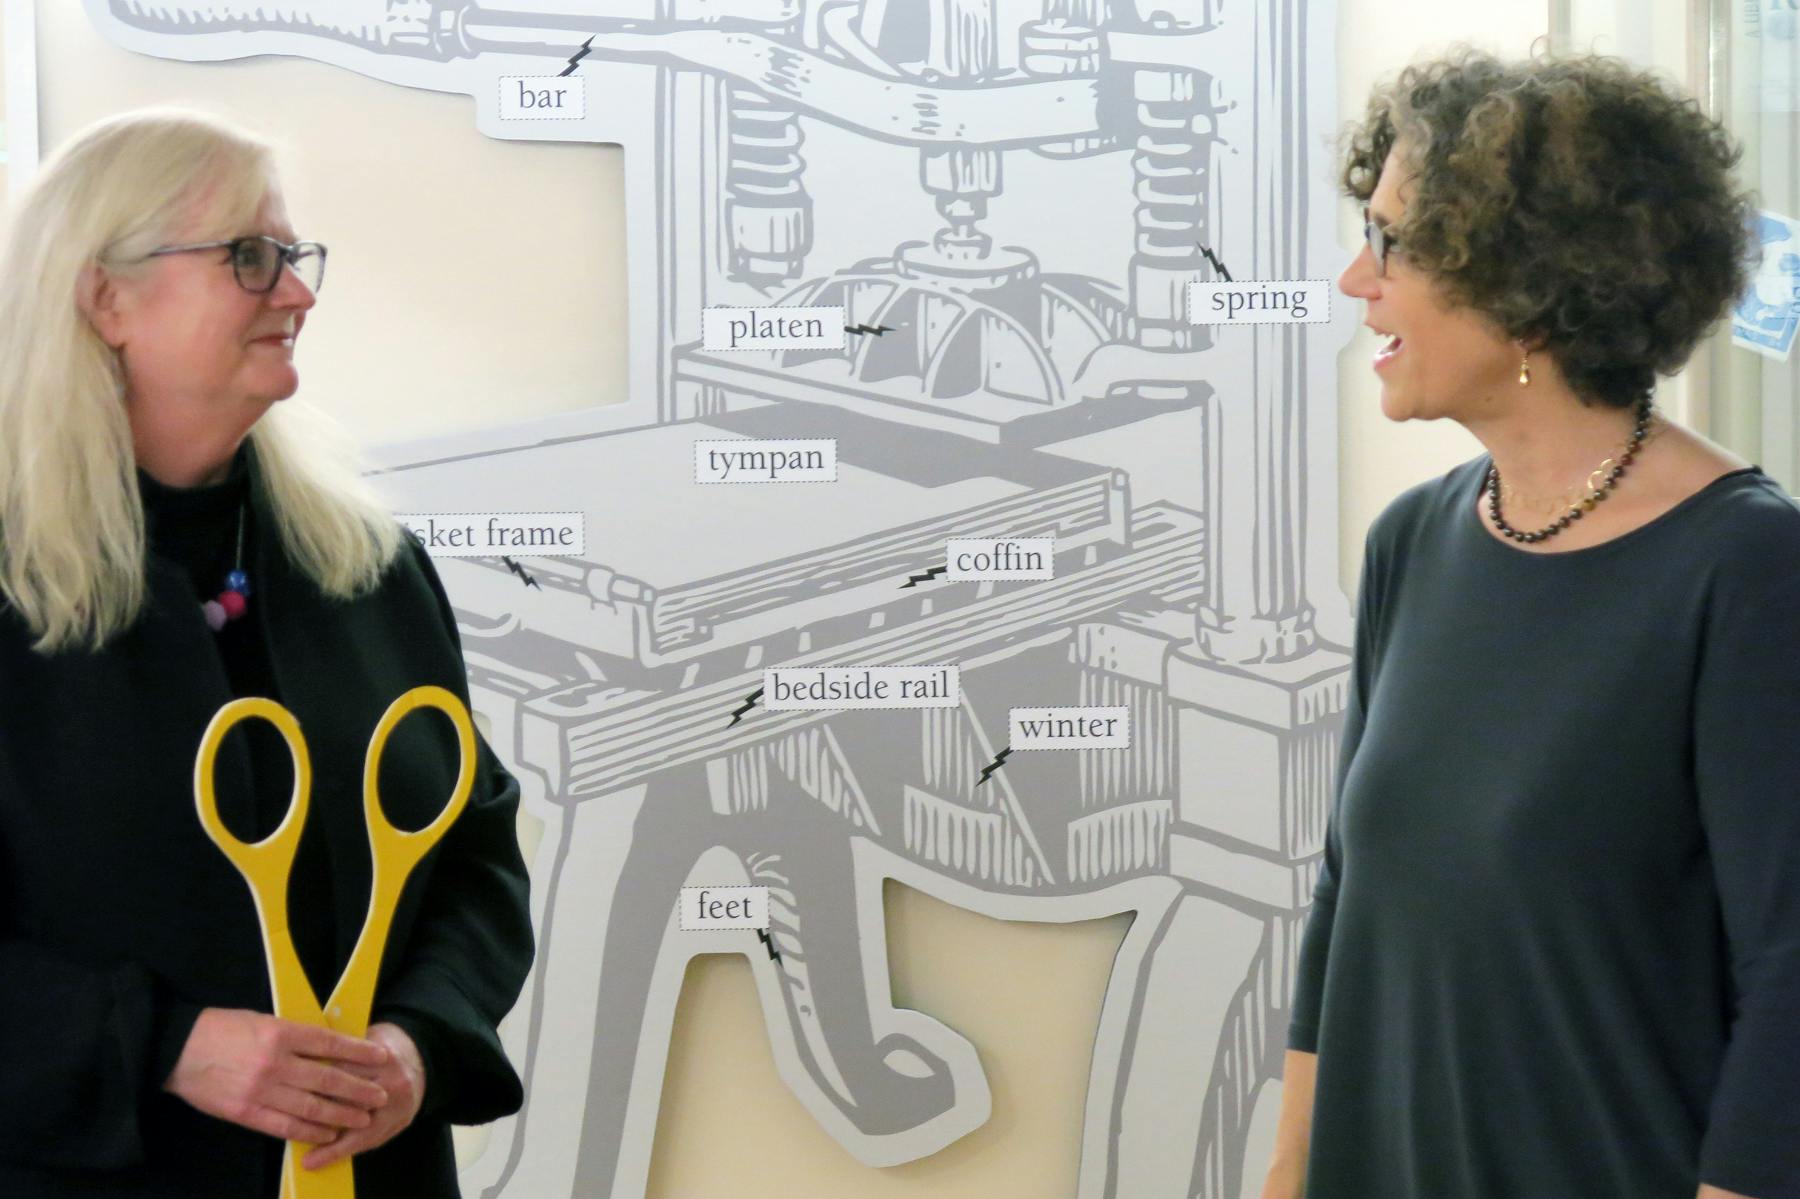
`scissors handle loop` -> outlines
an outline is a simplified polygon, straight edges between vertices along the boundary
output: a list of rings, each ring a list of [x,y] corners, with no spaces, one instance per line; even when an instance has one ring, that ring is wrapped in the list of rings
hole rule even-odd
[[[203,735],[196,758],[194,784],[197,810],[203,829],[241,874],[252,894],[261,925],[275,1015],[285,1019],[321,1023],[318,1001],[296,953],[289,925],[288,882],[310,806],[311,770],[309,753],[297,722],[287,709],[267,698],[251,697],[230,701],[215,714]],[[263,840],[249,844],[230,832],[219,815],[215,773],[217,755],[226,736],[237,724],[250,719],[268,720],[282,736],[292,757],[294,780],[289,807],[280,825]]]
[[[326,1005],[326,1015],[332,1028],[357,1036],[365,1035],[383,954],[403,888],[414,867],[445,834],[462,813],[471,794],[477,762],[476,740],[472,720],[461,698],[441,687],[429,685],[412,689],[393,701],[376,726],[365,760],[363,798],[372,856],[372,884],[369,909],[361,934],[341,978]],[[408,715],[424,707],[437,709],[450,719],[457,735],[460,769],[447,804],[433,821],[415,832],[398,829],[388,820],[379,797],[380,764],[391,734]]]
[[[365,761],[363,788],[365,814],[378,861],[384,859],[399,869],[408,870],[441,839],[461,814],[471,793],[476,763],[476,743],[472,721],[465,705],[456,695],[442,687],[427,685],[414,688],[399,696],[387,709],[376,726]],[[379,768],[390,737],[405,717],[422,708],[434,708],[449,718],[458,737],[459,771],[448,802],[433,821],[417,831],[400,830],[388,820],[379,795]]]
[[[281,868],[285,879],[286,867],[293,859],[308,815],[311,779],[310,757],[298,723],[287,709],[267,698],[254,697],[235,699],[219,709],[205,730],[196,759],[194,782],[198,815],[206,833],[241,871]],[[216,760],[226,735],[238,724],[250,719],[263,719],[273,725],[287,744],[294,763],[294,782],[288,810],[281,824],[265,838],[253,843],[245,842],[230,831],[219,816],[215,778]]]

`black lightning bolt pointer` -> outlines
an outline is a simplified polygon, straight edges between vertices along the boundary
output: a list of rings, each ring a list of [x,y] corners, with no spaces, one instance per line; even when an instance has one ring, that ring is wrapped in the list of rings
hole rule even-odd
[[[537,580],[524,569],[520,564],[510,557],[502,556],[503,563],[524,582],[527,587],[541,589]]]
[[[869,334],[880,336],[886,332],[893,331],[892,327],[881,325],[869,325],[859,323],[845,326],[846,332],[861,334]]]
[[[764,689],[759,687],[745,698],[738,708],[734,710],[729,727],[733,727],[753,708],[764,693]]]
[[[577,68],[578,63],[591,52],[592,34],[588,39],[570,59],[566,68],[559,73],[559,77],[571,75]]]
[[[1217,273],[1227,282],[1233,282],[1232,277],[1222,262],[1209,247],[1202,243],[1197,243],[1201,252]]]
[[[991,774],[1000,768],[1006,762],[1012,751],[1009,746],[999,751],[992,763],[982,769],[981,774],[976,785],[978,787],[986,782]]]
[[[937,566],[922,574],[910,576],[907,582],[901,585],[902,589],[910,589],[922,582],[928,581],[947,572],[947,566]]]

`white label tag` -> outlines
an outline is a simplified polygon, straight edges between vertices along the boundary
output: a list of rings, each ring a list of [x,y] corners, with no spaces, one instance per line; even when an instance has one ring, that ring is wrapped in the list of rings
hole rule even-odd
[[[766,308],[716,307],[703,309],[703,349],[710,351],[772,349],[840,349],[844,347],[847,333],[844,308],[833,306],[778,306]]]
[[[680,927],[686,931],[721,929],[747,929],[766,930],[770,923],[769,894],[766,886],[723,886],[719,887],[685,887],[680,891]]]
[[[1194,281],[1188,286],[1188,320],[1195,325],[1287,324],[1315,324],[1329,322],[1331,283],[1327,280],[1226,282]]]
[[[793,668],[770,668],[764,672],[764,706],[771,710],[815,710],[955,707],[960,701],[960,669],[954,664],[920,666]]]
[[[503,76],[498,80],[499,96],[499,115],[502,120],[579,120],[585,118],[585,80],[579,75],[563,76]]]
[[[1009,714],[1009,746],[1013,751],[1048,749],[1099,749],[1130,748],[1129,709],[1125,707],[1043,707],[1039,708],[1012,708]]]
[[[694,446],[695,482],[702,483],[836,482],[837,478],[837,444],[835,439],[732,439],[695,441]]]
[[[945,562],[948,580],[1048,580],[1054,578],[1055,552],[1053,537],[1037,538],[953,538],[947,542]]]
[[[423,542],[426,549],[435,557],[518,556],[580,556],[586,553],[584,512],[495,512],[491,513],[438,513],[398,514],[398,519]]]

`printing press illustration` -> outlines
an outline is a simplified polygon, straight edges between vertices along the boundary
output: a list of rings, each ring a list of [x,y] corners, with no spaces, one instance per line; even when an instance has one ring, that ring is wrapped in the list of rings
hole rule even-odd
[[[930,1015],[891,1006],[881,904],[886,878],[1000,919],[1064,922],[1135,911],[1108,987],[1093,1059],[1078,1192],[1081,1199],[1239,1198],[1249,1126],[1280,1067],[1291,975],[1320,852],[1348,677],[1347,616],[1336,582],[1335,357],[1347,325],[1189,322],[1190,283],[1268,281],[1268,297],[1335,272],[1331,180],[1333,6],[1296,0],[291,0],[84,0],[108,37],[144,54],[199,60],[299,54],[392,82],[476,97],[479,129],[496,137],[625,145],[633,400],[555,423],[453,437],[392,465],[381,480],[408,513],[582,512],[584,550],[442,557],[483,730],[526,787],[540,962],[505,1036],[527,1082],[527,1108],[495,1129],[462,1179],[466,1193],[509,1198],[643,1195],[676,1000],[689,958],[710,951],[749,956],[781,1077],[846,1150],[874,1167],[931,1155],[987,1119],[991,1097],[974,1046]],[[951,706],[781,710],[764,691],[770,668],[953,666],[961,683]],[[1009,746],[1009,712],[1021,706],[1124,710],[1128,746],[1038,753]],[[689,931],[677,916],[683,887],[767,887],[768,929]],[[1052,547],[1040,578],[957,580],[945,559],[951,538]],[[831,477],[788,482],[750,447],[830,444]],[[736,477],[699,482],[698,442],[722,446]],[[722,344],[704,326],[720,308],[748,314]],[[828,344],[775,348],[755,343],[796,328]],[[843,329],[805,326],[799,311],[837,313]]]

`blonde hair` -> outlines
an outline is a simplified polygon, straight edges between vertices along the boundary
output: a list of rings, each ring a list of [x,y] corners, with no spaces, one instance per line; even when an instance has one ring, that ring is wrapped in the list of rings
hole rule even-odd
[[[214,118],[193,112],[162,109],[128,113],[100,122],[74,137],[46,165],[14,214],[0,258],[0,596],[23,620],[41,653],[83,646],[97,649],[132,625],[145,603],[145,526],[120,363],[77,304],[77,279],[91,266],[121,277],[144,269],[144,258],[203,206],[207,236],[241,232],[278,182],[269,145]],[[328,594],[347,598],[373,586],[400,546],[399,527],[344,453],[323,434],[320,417],[300,410],[269,412],[250,436],[287,557]]]

